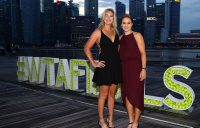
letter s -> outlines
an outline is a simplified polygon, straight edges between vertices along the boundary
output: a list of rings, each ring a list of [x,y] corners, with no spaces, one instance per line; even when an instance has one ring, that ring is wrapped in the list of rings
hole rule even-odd
[[[167,69],[164,74],[163,79],[165,86],[170,90],[179,94],[183,96],[183,99],[178,99],[174,97],[170,94],[167,95],[163,102],[164,104],[173,109],[180,110],[185,110],[190,108],[193,103],[195,96],[194,92],[192,88],[186,84],[178,81],[174,79],[174,75],[179,75],[187,79],[190,75],[192,72],[192,70],[184,66],[182,66],[176,65],[178,66],[173,66]]]

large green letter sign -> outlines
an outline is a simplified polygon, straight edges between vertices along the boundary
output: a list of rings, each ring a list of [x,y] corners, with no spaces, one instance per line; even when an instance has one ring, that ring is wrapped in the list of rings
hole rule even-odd
[[[27,57],[21,56],[18,58],[17,65],[18,69],[17,74],[19,82],[20,81],[24,81],[28,80],[29,72],[28,62]]]
[[[64,89],[76,90],[79,89],[78,83],[78,77],[85,75],[86,77],[86,90],[85,90],[87,94],[91,94],[98,95],[98,91],[96,87],[92,81],[93,73],[93,68],[88,61],[84,60],[77,59],[73,59],[69,60],[70,66],[67,59],[52,58],[40,57],[31,57],[19,56],[17,63],[18,69],[17,73],[18,77],[18,80],[23,81],[29,80],[32,83],[44,83],[45,69],[47,69],[47,85],[51,86],[62,87],[64,83]],[[183,96],[183,99],[178,99],[174,97],[170,94],[165,97],[167,98],[161,97],[148,95],[144,95],[144,103],[147,105],[157,106],[161,107],[161,106],[165,105],[172,109],[179,110],[185,110],[190,108],[193,103],[195,96],[194,92],[191,87],[184,83],[178,81],[174,79],[174,76],[177,75],[181,76],[187,79],[193,71],[185,66],[172,66],[165,71],[163,78],[164,83],[166,87],[170,90],[179,94]],[[116,99],[121,97],[121,90],[119,85],[115,97]],[[55,63],[57,63],[59,62],[56,80],[56,85],[55,82]],[[79,69],[79,66],[86,68],[84,69]]]
[[[55,84],[55,63],[58,63],[59,62],[59,58],[45,58],[41,60],[45,63],[46,63],[47,69],[47,85],[50,86],[54,86]]]
[[[165,98],[163,102],[169,107],[173,109],[180,110],[185,110],[190,108],[194,100],[195,96],[193,91],[191,87],[190,87],[186,84],[175,80],[174,77],[174,75],[179,75],[187,79],[190,75],[192,71],[192,70],[184,66],[173,66],[169,68],[165,71],[163,78],[165,86],[170,90],[171,90],[178,93],[184,97],[184,99],[178,99],[174,97],[170,94]]]
[[[70,61],[70,74],[71,78],[70,83],[71,81],[70,87],[71,85],[71,89],[75,90],[78,89],[78,76],[86,75],[86,93],[95,94],[97,93],[96,89],[97,88],[93,86],[93,83],[91,79],[93,75],[93,70],[91,66],[88,62],[89,61],[84,60],[72,59]],[[85,75],[85,71],[77,68],[80,66],[82,66],[86,67],[86,73]]]
[[[61,59],[59,62],[58,70],[56,80],[56,87],[62,87],[64,83],[65,90],[66,89],[70,89],[70,76],[69,71],[70,73],[69,68],[68,60],[66,59]]]

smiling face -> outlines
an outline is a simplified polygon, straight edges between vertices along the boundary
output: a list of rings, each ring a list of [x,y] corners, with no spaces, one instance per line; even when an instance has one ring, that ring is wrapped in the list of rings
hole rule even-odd
[[[128,32],[132,31],[133,22],[132,21],[130,18],[131,17],[124,17],[122,20],[122,25],[121,23],[122,29],[123,29],[125,33]]]
[[[111,25],[112,24],[114,19],[114,15],[112,11],[109,11],[105,12],[105,14],[103,20],[106,26],[107,25]]]
[[[98,27],[101,31],[105,26],[110,26],[112,28],[117,32],[118,32],[117,27],[117,22],[114,10],[110,8],[107,9],[103,11],[105,12],[102,13],[102,17],[99,25]]]

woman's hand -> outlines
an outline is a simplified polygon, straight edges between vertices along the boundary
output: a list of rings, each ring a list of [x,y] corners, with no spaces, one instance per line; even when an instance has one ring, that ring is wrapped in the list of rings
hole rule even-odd
[[[140,81],[142,81],[146,79],[146,69],[142,69],[140,73]]]
[[[98,68],[103,68],[107,65],[105,65],[105,61],[96,61],[91,65],[95,68],[100,67]]]

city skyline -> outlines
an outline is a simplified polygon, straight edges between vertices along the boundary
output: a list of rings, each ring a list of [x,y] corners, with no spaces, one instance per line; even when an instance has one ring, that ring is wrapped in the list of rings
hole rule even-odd
[[[199,25],[198,21],[200,21],[200,13],[199,15],[200,9],[200,4],[199,0],[181,0],[181,7],[180,28],[180,32],[183,33],[188,33],[191,31],[189,30],[200,29],[200,25]],[[115,9],[115,1],[117,0],[109,1],[103,0],[99,0],[99,6],[98,10],[99,12],[99,16],[100,16],[104,9],[107,8],[111,8]],[[79,9],[80,15],[84,15],[84,0],[73,0],[74,3],[78,3],[79,5]],[[129,8],[128,4],[129,0],[118,0],[120,1],[126,5],[126,13],[128,13]],[[164,0],[156,0],[157,3],[164,2],[166,1]],[[67,0],[62,0],[65,1],[69,1]]]

